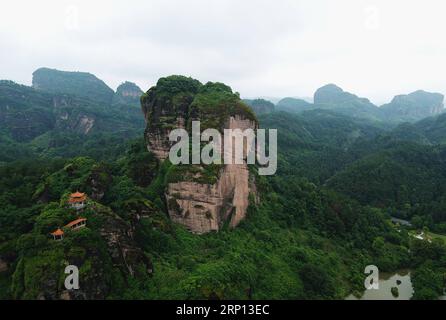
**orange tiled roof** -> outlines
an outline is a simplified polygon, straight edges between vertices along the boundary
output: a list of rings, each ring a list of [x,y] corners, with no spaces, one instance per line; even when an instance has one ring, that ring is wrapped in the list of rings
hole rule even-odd
[[[65,227],[70,228],[75,225],[79,223],[88,220],[85,218],[80,218],[78,219],[73,221],[66,225]]]
[[[82,202],[86,200],[86,195],[85,193],[75,192],[70,195],[70,197],[68,201],[69,203],[73,203]]]
[[[51,233],[51,235],[56,236],[60,236],[64,235],[64,230],[63,232],[60,228],[58,229],[54,232]]]
[[[75,198],[77,198],[85,196],[85,193],[82,193],[78,191],[76,192],[71,194],[70,197]]]
[[[69,199],[69,201],[67,202],[72,203],[82,202],[86,200],[85,196],[84,198],[73,198]]]

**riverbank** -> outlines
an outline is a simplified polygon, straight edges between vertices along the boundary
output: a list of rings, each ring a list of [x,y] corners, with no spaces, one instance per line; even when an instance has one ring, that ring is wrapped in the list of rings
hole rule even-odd
[[[362,296],[358,298],[353,295],[349,295],[345,300],[410,300],[414,293],[413,284],[412,286],[410,270],[400,270],[394,273],[381,273],[379,277],[379,289],[377,290],[375,289],[365,290]],[[392,288],[397,288],[398,296],[395,297],[392,293]]]

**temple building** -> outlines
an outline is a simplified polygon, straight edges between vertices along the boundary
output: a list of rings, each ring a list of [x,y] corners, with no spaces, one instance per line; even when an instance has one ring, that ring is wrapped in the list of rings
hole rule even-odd
[[[50,234],[53,236],[54,240],[63,240],[64,233],[60,228]]]
[[[86,193],[76,192],[70,195],[68,202],[71,208],[73,208],[77,210],[83,209],[85,207],[87,198]]]
[[[86,223],[87,219],[85,218],[80,218],[71,222],[64,226],[64,228],[68,228],[74,231],[80,228],[82,228],[86,226]],[[65,232],[60,228],[50,234],[53,236],[54,240],[63,240]]]
[[[65,228],[70,228],[72,230],[76,230],[78,229],[86,226],[86,223],[87,219],[85,218],[80,218],[78,219],[73,221],[66,225]]]

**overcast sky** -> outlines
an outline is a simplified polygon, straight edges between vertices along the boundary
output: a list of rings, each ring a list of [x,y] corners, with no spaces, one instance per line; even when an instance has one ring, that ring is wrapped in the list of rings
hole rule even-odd
[[[390,100],[394,95],[421,89],[446,93],[446,41],[446,0],[277,0],[273,1],[251,0],[177,0],[135,0],[119,1],[45,0],[33,1],[16,0],[2,2],[0,10],[0,79],[10,79],[23,84],[31,84],[31,73],[41,66],[73,71],[88,71],[102,79],[114,89],[125,80],[136,82],[144,91],[154,84],[159,77],[174,74],[184,74],[203,81],[219,81],[227,83],[244,97],[263,96],[311,96],[318,87],[328,83],[335,83],[346,90],[380,103]]]

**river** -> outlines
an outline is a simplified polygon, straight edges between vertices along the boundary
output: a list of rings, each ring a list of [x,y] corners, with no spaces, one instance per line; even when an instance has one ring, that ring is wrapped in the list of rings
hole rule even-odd
[[[379,290],[365,290],[362,297],[358,300],[408,300],[413,296],[414,292],[411,280],[410,272],[407,270],[402,270],[392,274],[390,273],[380,273],[379,286]],[[392,294],[391,289],[393,287],[398,287],[399,296],[395,298]],[[349,295],[345,300],[357,300],[359,299],[353,295]]]

